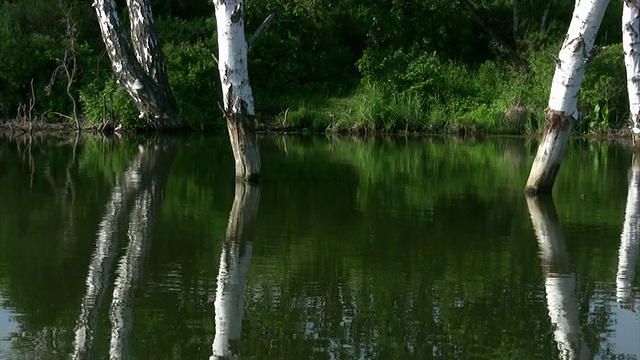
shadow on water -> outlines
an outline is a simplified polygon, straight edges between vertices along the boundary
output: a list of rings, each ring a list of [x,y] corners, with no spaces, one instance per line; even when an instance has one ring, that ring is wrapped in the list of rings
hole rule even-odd
[[[235,196],[230,215],[224,243],[222,249],[217,280],[217,288],[214,302],[215,318],[215,335],[212,347],[212,355],[209,359],[237,359],[238,353],[234,347],[240,339],[245,308],[245,294],[252,254],[252,243],[254,236],[256,224],[256,218],[260,200],[260,189],[258,185],[247,184],[238,182],[235,187]]]
[[[72,359],[85,359],[91,357],[94,337],[97,331],[98,316],[111,276],[111,269],[116,258],[119,238],[125,228],[128,241],[125,254],[119,258],[115,271],[115,278],[109,316],[111,327],[109,353],[110,359],[130,358],[130,335],[133,319],[131,311],[131,299],[148,249],[156,215],[162,203],[162,196],[179,143],[177,138],[162,138],[148,141],[139,147],[139,153],[116,181],[109,200],[105,207],[103,218],[98,228],[96,244],[89,266],[86,279],[86,292],[82,300],[80,313],[76,322]]]

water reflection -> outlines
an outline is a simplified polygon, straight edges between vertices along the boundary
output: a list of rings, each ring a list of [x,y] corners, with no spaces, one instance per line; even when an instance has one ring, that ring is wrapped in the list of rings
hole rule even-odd
[[[542,269],[545,279],[545,286],[548,314],[554,329],[554,336],[561,359],[585,359],[590,358],[589,351],[582,339],[579,315],[579,305],[576,295],[576,275],[571,269],[569,258],[554,202],[551,196],[537,196],[535,197],[527,197],[527,203],[533,226],[538,241],[539,253],[542,264]]]
[[[0,143],[0,309],[0,358],[46,359],[97,358],[124,357],[159,359],[259,358],[294,359],[323,358],[414,358],[557,359],[559,345],[572,351],[564,357],[579,357],[577,349],[586,345],[592,358],[639,357],[638,276],[627,283],[634,288],[635,312],[621,308],[616,301],[616,272],[633,261],[632,250],[619,253],[631,155],[626,149],[595,144],[579,145],[567,155],[568,176],[558,178],[557,204],[562,223],[561,231],[555,213],[544,220],[544,205],[523,202],[521,187],[530,169],[524,165],[532,152],[521,139],[499,139],[455,144],[447,139],[388,139],[352,142],[338,138],[332,153],[328,139],[280,137],[262,140],[267,174],[259,189],[259,213],[251,236],[258,199],[252,189],[239,188],[232,211],[233,175],[227,171],[234,162],[226,138],[185,137],[171,169],[171,177],[161,197],[144,185],[154,181],[161,190],[163,175],[140,164],[155,148],[149,143],[140,155],[137,139],[125,139],[109,144],[100,139],[81,137],[73,159],[73,139],[32,145],[33,161],[28,161],[28,144]],[[540,242],[533,239],[532,218],[540,234]],[[162,215],[153,211],[162,202]]]
[[[640,235],[640,155],[634,153],[631,167],[629,171],[629,183],[627,200],[625,213],[625,217],[619,250],[618,269],[616,279],[616,294],[618,302],[625,309],[634,309],[634,301],[632,284],[634,279],[636,259],[638,250],[638,238]]]
[[[109,316],[111,324],[110,359],[130,358],[127,342],[132,323],[131,302],[132,290],[136,283],[145,257],[154,224],[155,215],[160,207],[163,193],[178,145],[178,140],[174,139],[150,140],[144,145],[139,145],[139,153],[124,173],[117,179],[98,228],[96,245],[90,262],[86,280],[86,292],[81,304],[81,309],[74,332],[73,359],[90,358],[94,335],[96,331],[98,314],[111,274],[111,268],[116,256],[120,227],[127,226],[128,243],[125,254],[121,257],[115,270],[116,276]]]
[[[258,186],[244,183],[236,183],[234,200],[230,214],[225,239],[220,258],[216,295],[214,303],[215,315],[215,335],[212,347],[212,355],[209,359],[237,359],[237,352],[232,347],[240,338],[245,308],[245,292],[252,255],[252,244],[255,228],[256,217],[260,199],[260,190]]]

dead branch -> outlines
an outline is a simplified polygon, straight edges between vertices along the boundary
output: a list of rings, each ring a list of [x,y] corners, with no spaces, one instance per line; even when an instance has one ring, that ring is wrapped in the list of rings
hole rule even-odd
[[[253,44],[262,31],[266,29],[277,16],[277,12],[272,12],[262,23],[255,32],[248,43],[248,47],[247,51],[251,51],[250,50]]]
[[[77,101],[75,97],[72,93],[72,86],[76,80],[77,65],[76,52],[76,28],[77,22],[71,22],[71,13],[72,9],[65,9],[61,0],[58,3],[59,8],[64,12],[64,18],[60,21],[66,26],[65,35],[69,42],[64,51],[64,55],[63,59],[59,61],[59,65],[52,73],[49,83],[45,88],[46,96],[50,96],[52,85],[53,87],[59,71],[63,71],[66,78],[66,93],[72,103],[73,109],[72,116],[64,116],[65,118],[74,120],[77,130],[80,130],[79,118],[77,114]]]

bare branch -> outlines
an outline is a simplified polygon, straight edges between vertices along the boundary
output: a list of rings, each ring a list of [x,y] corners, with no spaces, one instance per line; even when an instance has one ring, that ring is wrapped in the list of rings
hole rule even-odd
[[[248,47],[247,51],[251,51],[250,50],[253,44],[262,31],[266,29],[270,24],[277,16],[277,12],[272,12],[262,23],[255,32],[251,38],[248,43]]]
[[[541,19],[540,30],[541,33],[545,33],[546,31],[546,24],[549,12],[552,2],[552,0],[549,0],[546,6]]]

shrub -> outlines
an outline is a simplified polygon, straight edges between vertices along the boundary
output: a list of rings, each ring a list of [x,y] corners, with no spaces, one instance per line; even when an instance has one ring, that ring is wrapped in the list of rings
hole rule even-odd
[[[114,120],[131,127],[140,127],[145,125],[144,120],[138,118],[138,111],[132,99],[122,88],[117,82],[115,75],[111,75],[106,81],[101,80],[97,78],[92,82],[81,89],[80,94],[81,106],[87,121],[92,124],[100,123],[105,120]]]
[[[225,124],[221,119],[221,112],[216,102],[221,98],[218,82],[218,72],[216,64],[211,55],[214,51],[205,45],[202,41],[198,41],[194,44],[183,43],[177,44],[169,43],[164,46],[163,50],[166,56],[168,76],[180,112],[180,116],[191,125],[196,128],[207,127],[221,127]]]
[[[583,133],[592,132],[601,132],[611,128],[619,128],[625,124],[629,114],[623,49],[621,44],[614,44],[606,47],[589,63],[582,86],[579,107],[585,116],[576,126],[576,130]]]

